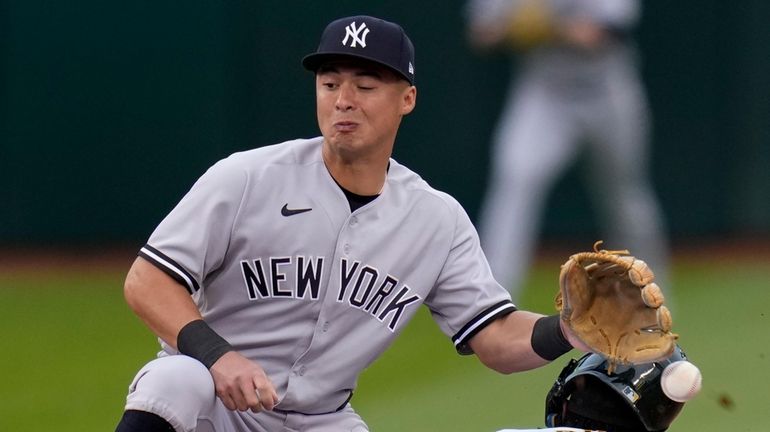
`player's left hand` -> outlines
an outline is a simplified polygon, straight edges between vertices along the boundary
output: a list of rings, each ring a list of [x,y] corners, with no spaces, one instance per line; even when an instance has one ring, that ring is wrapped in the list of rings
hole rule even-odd
[[[235,351],[231,351],[225,354],[212,365],[210,369],[214,382],[216,393],[226,407],[231,410],[245,411],[250,410],[256,413],[262,410],[272,410],[277,403],[279,399],[273,384],[264,371],[261,366]]]

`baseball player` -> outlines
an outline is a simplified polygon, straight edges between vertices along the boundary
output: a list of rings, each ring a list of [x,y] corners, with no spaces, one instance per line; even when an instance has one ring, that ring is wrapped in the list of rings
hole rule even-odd
[[[607,241],[624,245],[649,262],[656,271],[660,285],[667,287],[667,247],[663,232],[663,220],[647,176],[648,112],[643,88],[637,73],[630,32],[639,15],[639,2],[632,0],[470,0],[467,5],[469,40],[479,48],[502,47],[518,55],[517,78],[509,90],[493,136],[487,192],[480,211],[479,230],[482,244],[496,278],[517,298],[534,248],[541,214],[549,191],[560,176],[584,149],[589,151],[590,190]]]
[[[494,280],[469,217],[455,199],[432,188],[416,174],[390,157],[400,122],[416,105],[414,46],[399,25],[366,15],[335,20],[324,29],[317,51],[303,58],[303,67],[315,73],[318,124],[322,137],[289,141],[231,155],[211,167],[153,232],[126,276],[125,294],[128,304],[159,338],[163,351],[139,371],[131,384],[118,431],[367,431],[367,426],[350,405],[359,373],[388,348],[422,304],[461,354],[475,354],[487,366],[504,374],[544,365],[576,346],[587,350],[557,316],[544,316],[515,308],[507,291]]]

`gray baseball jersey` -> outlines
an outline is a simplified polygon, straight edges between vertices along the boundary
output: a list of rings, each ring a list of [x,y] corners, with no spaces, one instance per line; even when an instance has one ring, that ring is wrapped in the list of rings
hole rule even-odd
[[[442,331],[452,339],[459,353],[469,353],[467,341],[492,320],[515,309],[507,292],[493,278],[472,223],[458,202],[447,194],[435,190],[410,170],[391,159],[386,181],[380,196],[352,213],[344,193],[328,172],[321,157],[322,137],[306,140],[296,140],[235,154],[213,165],[156,229],[139,253],[188,289],[206,321],[242,354],[259,363],[270,377],[281,398],[278,409],[312,414],[336,411],[350,399],[359,374],[389,346],[422,304],[426,304]],[[164,351],[175,353],[164,343]]]

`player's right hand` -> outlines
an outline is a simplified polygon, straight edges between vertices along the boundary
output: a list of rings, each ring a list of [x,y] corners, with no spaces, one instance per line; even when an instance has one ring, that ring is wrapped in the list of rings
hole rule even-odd
[[[259,365],[235,351],[230,351],[224,355],[211,366],[210,371],[213,378],[217,396],[221,399],[226,408],[232,410],[245,411],[250,410],[255,413],[264,410],[272,410],[279,400],[273,384]]]

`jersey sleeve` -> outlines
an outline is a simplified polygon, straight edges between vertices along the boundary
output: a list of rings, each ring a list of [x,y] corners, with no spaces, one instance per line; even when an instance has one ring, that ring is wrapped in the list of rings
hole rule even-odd
[[[146,259],[187,288],[191,294],[199,290],[206,275],[217,269],[222,263],[227,251],[234,220],[237,216],[243,197],[246,181],[246,172],[227,158],[210,167],[196,182],[189,191],[168,215],[164,218],[151,235],[146,245],[140,249],[139,255]]]
[[[451,245],[445,263],[437,281],[437,285],[425,301],[426,306],[430,309],[434,319],[445,334],[451,336],[457,352],[464,355],[473,354],[467,342],[476,334],[490,323],[500,317],[516,310],[509,293],[493,279],[490,268],[480,246],[479,238],[469,218],[460,205],[456,203],[457,211]]]

